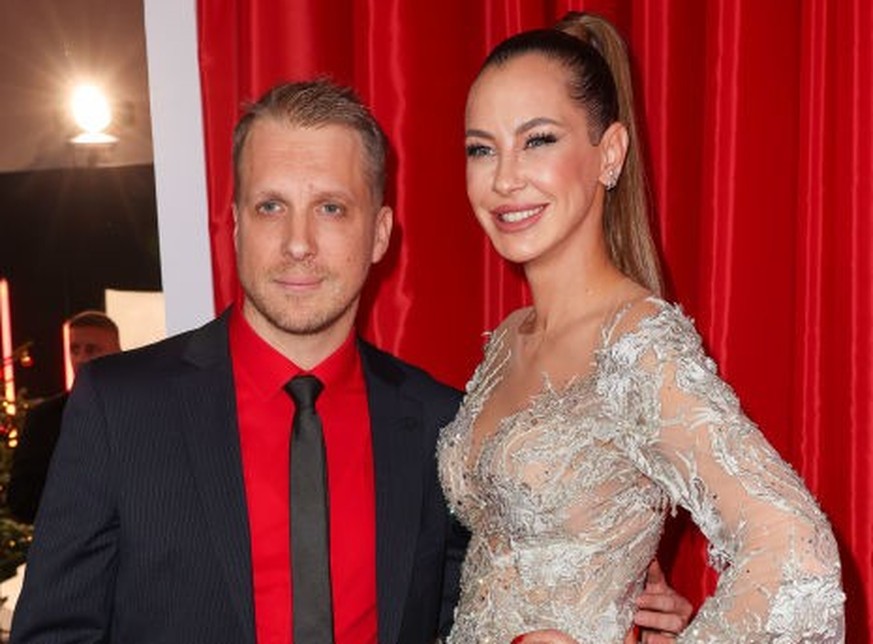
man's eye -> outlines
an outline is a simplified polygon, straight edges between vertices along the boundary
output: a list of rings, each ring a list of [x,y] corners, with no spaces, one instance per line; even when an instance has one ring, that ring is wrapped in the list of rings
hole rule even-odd
[[[534,134],[527,138],[525,142],[525,148],[530,149],[552,144],[556,142],[557,138],[555,135],[547,133],[543,133],[541,134]]]
[[[331,202],[326,202],[320,207],[322,212],[327,215],[332,216],[337,216],[341,215],[345,212],[345,208],[340,204],[335,203]]]
[[[491,148],[483,144],[467,144],[466,147],[466,154],[468,158],[473,158],[490,156],[492,153]]]
[[[282,207],[280,202],[273,200],[269,200],[257,204],[256,209],[259,213],[268,214],[275,214],[281,211]]]

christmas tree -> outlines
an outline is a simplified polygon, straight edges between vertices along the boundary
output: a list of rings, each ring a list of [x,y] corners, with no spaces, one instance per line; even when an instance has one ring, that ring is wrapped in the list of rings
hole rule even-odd
[[[20,399],[18,403],[4,399],[0,401],[0,502],[0,553],[0,582],[12,577],[16,574],[16,570],[25,560],[32,536],[31,526],[17,522],[12,518],[5,502],[5,491],[8,483],[13,453],[20,433],[27,408],[27,403]]]

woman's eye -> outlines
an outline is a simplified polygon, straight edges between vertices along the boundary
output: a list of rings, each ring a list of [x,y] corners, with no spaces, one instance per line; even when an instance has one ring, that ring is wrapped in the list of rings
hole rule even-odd
[[[489,156],[491,153],[491,148],[483,144],[467,144],[466,147],[466,153],[467,157],[472,158]]]
[[[544,133],[542,134],[534,134],[527,138],[525,142],[525,148],[530,149],[552,144],[556,142],[557,138],[554,134]]]

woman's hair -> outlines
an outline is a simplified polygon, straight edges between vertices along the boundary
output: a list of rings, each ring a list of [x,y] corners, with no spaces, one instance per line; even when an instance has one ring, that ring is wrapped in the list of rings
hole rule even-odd
[[[553,28],[527,31],[506,39],[491,52],[483,64],[482,70],[503,64],[519,55],[537,53],[562,65],[569,74],[569,94],[585,111],[589,126],[589,137],[592,144],[598,144],[607,128],[617,120],[624,125],[629,135],[629,144],[622,172],[615,187],[607,192],[603,220],[604,232],[611,261],[624,273],[657,294],[661,293],[661,278],[658,259],[649,224],[645,177],[635,116],[629,59],[625,43],[612,25],[601,17],[587,13],[569,12]]]

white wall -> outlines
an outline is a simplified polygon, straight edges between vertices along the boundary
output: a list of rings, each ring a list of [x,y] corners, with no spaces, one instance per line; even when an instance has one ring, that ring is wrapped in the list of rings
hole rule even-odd
[[[205,164],[198,61],[195,0],[144,0],[146,36],[152,123],[162,277],[167,313],[167,331],[171,334],[196,326],[214,317],[212,279],[208,233],[208,209],[206,193]]]

